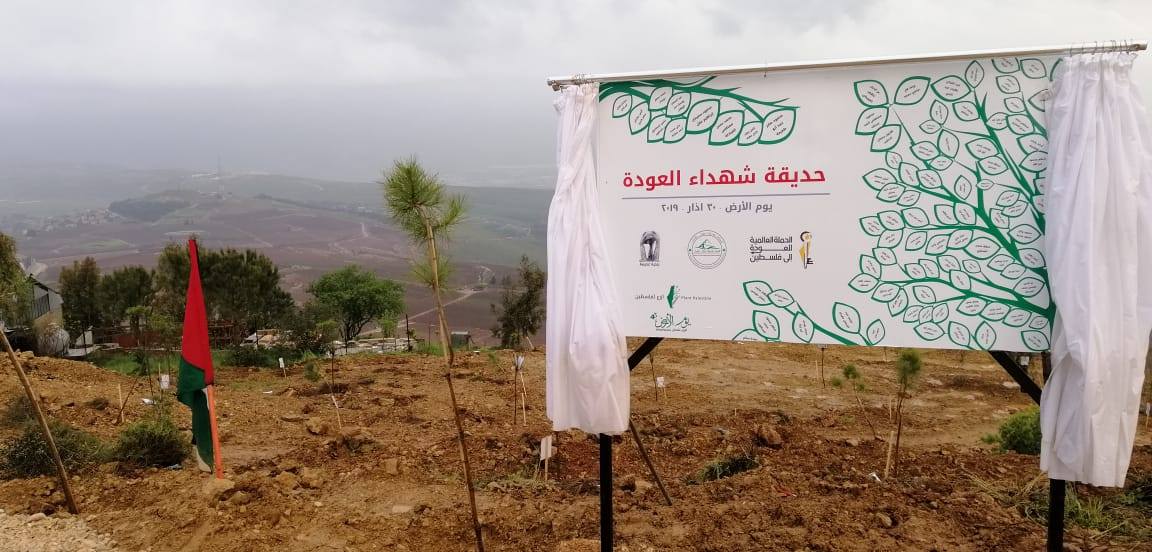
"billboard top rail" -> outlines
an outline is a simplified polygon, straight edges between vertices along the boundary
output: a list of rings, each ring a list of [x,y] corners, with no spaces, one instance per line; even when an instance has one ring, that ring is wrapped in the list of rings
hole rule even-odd
[[[577,74],[569,76],[548,77],[547,84],[555,90],[568,85],[596,82],[611,82],[641,80],[660,78],[678,78],[807,69],[862,66],[882,64],[946,61],[962,59],[996,57],[1118,52],[1133,52],[1147,50],[1148,42],[1144,40],[1109,40],[1052,46],[991,50],[973,50],[933,54],[837,59],[817,61],[710,67],[649,71],[594,74]]]

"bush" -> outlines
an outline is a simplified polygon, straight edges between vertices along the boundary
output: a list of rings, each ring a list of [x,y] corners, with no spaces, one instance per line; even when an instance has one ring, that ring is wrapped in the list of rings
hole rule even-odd
[[[1039,408],[1033,407],[1012,415],[1000,426],[997,440],[1001,450],[1034,455],[1040,453],[1041,443],[1041,433]]]
[[[39,425],[32,422],[24,425],[20,435],[0,449],[0,470],[7,475],[15,477],[32,477],[55,473],[55,467]],[[81,471],[95,464],[102,462],[106,457],[106,448],[99,438],[65,423],[50,419],[49,426],[64,465],[70,471]]]
[[[696,483],[708,481],[712,481],[730,477],[739,473],[757,468],[760,464],[758,460],[754,455],[742,452],[737,454],[720,458],[707,465],[704,469],[693,477],[690,482]]]
[[[300,353],[296,350],[282,347],[267,348],[243,347],[237,347],[230,350],[228,364],[239,367],[279,368],[279,358],[284,358],[287,364],[300,357]]]
[[[119,436],[114,453],[117,460],[140,467],[166,467],[181,463],[188,456],[190,444],[181,433],[167,412],[157,411],[155,417],[137,422],[125,428]]]
[[[34,415],[33,408],[26,395],[21,392],[12,398],[0,413],[0,423],[5,427],[18,427],[27,423],[34,419]]]

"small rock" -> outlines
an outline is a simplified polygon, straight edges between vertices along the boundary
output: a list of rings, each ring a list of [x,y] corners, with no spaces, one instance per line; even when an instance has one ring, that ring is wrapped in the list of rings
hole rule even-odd
[[[274,479],[277,484],[286,490],[294,490],[300,486],[299,478],[294,474],[290,472],[280,472]]]
[[[1001,384],[1003,388],[1012,389],[1019,389],[1019,384],[1015,382],[1009,381],[1005,381]]]
[[[324,478],[322,472],[318,470],[310,468],[303,468],[299,470],[299,482],[304,488],[311,489],[318,489],[322,487],[324,483]]]
[[[390,458],[385,460],[384,464],[385,470],[387,474],[392,476],[399,475],[399,458]]]
[[[251,495],[243,491],[238,491],[231,496],[228,500],[229,503],[235,506],[239,506],[244,505],[250,503],[252,498]]]
[[[895,525],[891,517],[884,513],[877,513],[876,516],[882,526],[886,528],[891,528]]]
[[[30,516],[28,520],[29,523],[32,523],[44,520],[48,517],[43,512],[39,512]]]
[[[777,430],[770,426],[763,425],[759,425],[754,428],[753,433],[754,440],[758,446],[766,446],[772,448],[779,448],[783,445],[783,440]]]
[[[925,380],[928,385],[936,386],[937,387],[942,386],[945,384],[943,382],[937,379],[933,378],[929,378]]]
[[[402,504],[398,504],[391,507],[391,513],[394,514],[399,515],[411,513],[413,510],[413,506],[409,505]]]
[[[860,444],[860,440],[857,438],[850,438],[845,440],[845,442],[848,446],[853,447],[858,447]]]
[[[227,479],[219,479],[212,477],[204,482],[202,489],[203,494],[212,501],[219,500],[223,495],[235,487],[235,483]]]
[[[326,435],[329,431],[329,425],[322,420],[314,418],[309,418],[305,424],[305,426],[308,432],[313,435]]]
[[[304,421],[305,417],[300,414],[290,413],[280,415],[280,420],[288,422],[299,422]]]

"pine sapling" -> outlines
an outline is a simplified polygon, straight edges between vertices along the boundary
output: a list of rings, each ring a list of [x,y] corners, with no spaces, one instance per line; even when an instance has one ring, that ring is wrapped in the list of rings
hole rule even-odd
[[[465,434],[454,390],[453,372],[455,357],[450,341],[450,334],[441,292],[449,267],[447,260],[439,250],[439,241],[447,239],[453,229],[463,220],[465,208],[462,196],[445,196],[443,186],[435,175],[429,173],[414,159],[398,160],[382,182],[386,206],[394,222],[418,245],[425,248],[423,259],[414,262],[414,272],[417,278],[431,288],[438,320],[440,344],[445,361],[445,374],[462,455],[465,478],[472,514],[477,550],[483,552],[484,549]]]
[[[899,388],[896,404],[896,435],[894,453],[895,457],[893,467],[897,471],[899,467],[899,459],[903,420],[903,404],[908,395],[909,388],[914,383],[922,368],[922,361],[918,351],[911,349],[903,349],[896,360],[897,381]]]
[[[865,387],[861,380],[861,374],[855,365],[851,364],[847,364],[842,367],[842,374],[844,382],[849,386],[857,403],[862,415],[869,427],[874,440],[879,438],[877,431],[871,420],[866,408],[860,396],[860,392],[865,390]]]

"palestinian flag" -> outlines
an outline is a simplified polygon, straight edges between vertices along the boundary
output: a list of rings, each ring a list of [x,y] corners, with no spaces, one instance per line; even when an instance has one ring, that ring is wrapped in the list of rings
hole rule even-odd
[[[209,343],[206,310],[201,285],[196,240],[191,238],[188,243],[190,270],[187,294],[177,394],[178,400],[191,409],[193,442],[199,467],[204,471],[212,472],[213,460],[212,417],[206,387],[213,384],[214,376]]]

